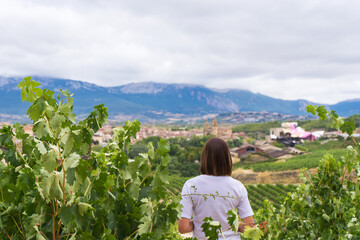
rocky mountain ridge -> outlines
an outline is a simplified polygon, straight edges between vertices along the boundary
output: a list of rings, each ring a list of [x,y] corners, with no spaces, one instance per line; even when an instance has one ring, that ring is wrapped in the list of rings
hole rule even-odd
[[[259,112],[263,111],[294,115],[307,115],[305,108],[307,104],[317,104],[304,100],[282,100],[246,90],[233,89],[221,90],[211,89],[201,85],[156,83],[152,82],[132,83],[120,86],[112,87],[105,87],[81,81],[34,76],[33,79],[41,83],[42,87],[57,91],[60,89],[67,89],[74,94],[74,110],[78,116],[85,116],[91,111],[93,106],[100,103],[104,103],[109,109],[109,117],[114,119],[119,118],[127,118],[131,119],[136,118],[151,120],[158,120],[163,118],[197,116],[230,112],[241,112],[248,111]],[[19,89],[16,87],[23,78],[18,78],[0,77],[0,114],[17,115],[23,115],[26,113],[27,105],[21,102]],[[353,114],[358,114],[360,107],[360,99],[354,99],[327,106],[328,108],[336,110],[341,116],[349,116]]]

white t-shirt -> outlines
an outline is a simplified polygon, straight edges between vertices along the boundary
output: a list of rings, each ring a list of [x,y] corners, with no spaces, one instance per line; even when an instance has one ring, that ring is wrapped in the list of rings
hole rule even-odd
[[[200,175],[185,182],[182,191],[182,200],[181,198],[182,210],[181,217],[189,219],[193,218],[194,226],[193,237],[197,237],[199,239],[206,239],[201,227],[204,217],[212,217],[214,221],[220,221],[223,231],[223,233],[227,240],[236,240],[240,239],[239,234],[234,233],[231,229],[224,231],[229,228],[227,221],[228,216],[227,212],[237,207],[239,216],[243,218],[254,215],[250,205],[247,194],[247,191],[243,184],[229,176],[222,176]],[[203,196],[193,194],[211,194],[223,196],[232,196],[224,198],[220,197],[216,197],[214,198],[208,195],[206,201]],[[219,239],[224,239],[220,233]]]

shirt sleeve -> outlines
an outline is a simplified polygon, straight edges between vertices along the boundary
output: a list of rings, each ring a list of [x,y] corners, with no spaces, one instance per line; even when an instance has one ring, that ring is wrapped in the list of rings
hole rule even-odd
[[[245,218],[251,216],[255,215],[254,214],[251,207],[248,197],[248,194],[246,189],[243,185],[242,190],[242,195],[241,195],[238,207],[237,207],[240,218]]]
[[[191,194],[190,187],[188,186],[188,182],[186,182],[183,187],[181,195],[181,199],[180,204],[182,205],[181,216],[183,218],[191,219],[191,218],[193,215],[193,203],[191,195],[188,194]]]

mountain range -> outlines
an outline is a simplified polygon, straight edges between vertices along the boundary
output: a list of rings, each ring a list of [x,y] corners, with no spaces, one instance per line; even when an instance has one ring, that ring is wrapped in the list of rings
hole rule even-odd
[[[150,82],[132,83],[120,86],[112,87],[105,87],[81,81],[77,81],[66,79],[39,77],[33,77],[33,79],[41,83],[41,87],[57,91],[60,89],[67,89],[74,94],[74,111],[80,117],[84,117],[92,110],[94,105],[104,103],[109,110],[109,118],[121,120],[137,118],[146,120],[188,116],[203,116],[209,114],[216,114],[230,112],[238,112],[249,111],[258,112],[263,111],[294,115],[307,115],[305,108],[307,104],[317,104],[306,100],[285,100],[271,97],[257,93],[253,93],[247,90],[231,89],[226,90],[212,89],[200,85],[182,84],[171,84]],[[20,91],[17,87],[22,78],[14,77],[0,77],[0,115],[17,115],[21,116],[25,115],[28,104],[21,102]],[[360,99],[354,99],[327,106],[325,107],[337,111],[340,116],[348,116],[359,113],[360,105]]]

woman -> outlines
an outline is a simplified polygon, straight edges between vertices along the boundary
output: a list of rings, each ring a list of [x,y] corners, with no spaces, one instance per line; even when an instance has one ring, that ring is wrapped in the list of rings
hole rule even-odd
[[[212,217],[214,221],[220,221],[225,239],[231,240],[240,239],[239,234],[232,231],[227,222],[227,212],[237,207],[239,216],[242,218],[243,224],[240,224],[238,230],[244,232],[244,225],[254,226],[253,213],[248,198],[246,190],[242,183],[236,180],[231,177],[232,169],[232,161],[229,149],[227,143],[223,140],[219,138],[212,138],[208,140],[203,149],[200,161],[200,169],[201,175],[188,180],[183,186],[181,203],[183,207],[178,226],[180,233],[185,233],[193,231],[193,236],[199,239],[206,239],[201,227],[204,217]],[[210,194],[215,195],[215,198],[208,195]],[[220,234],[218,239],[223,239]]]

